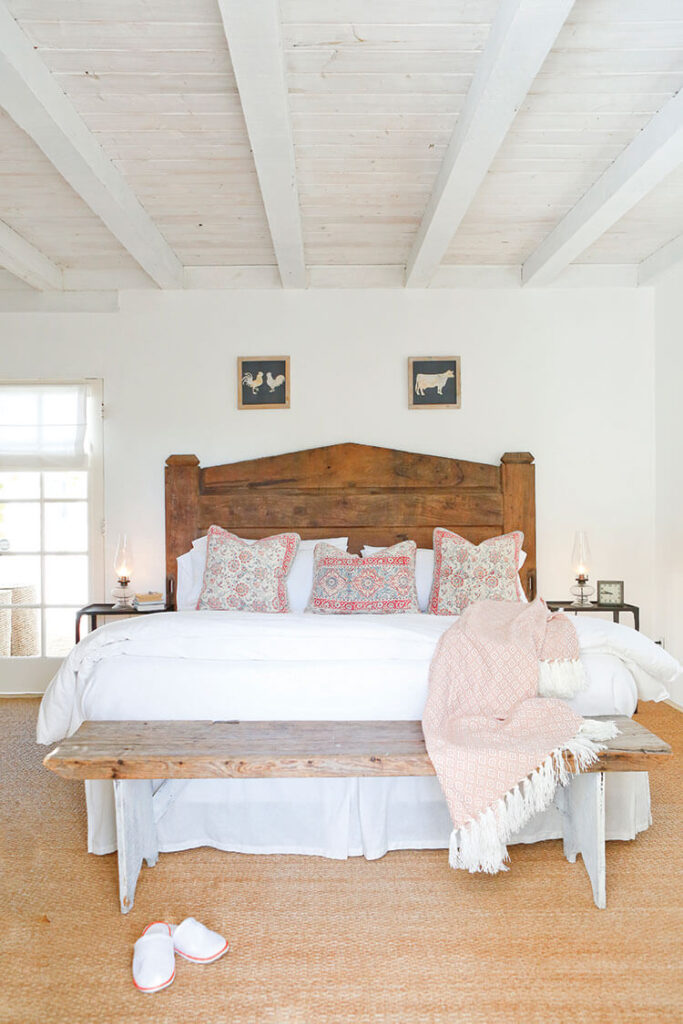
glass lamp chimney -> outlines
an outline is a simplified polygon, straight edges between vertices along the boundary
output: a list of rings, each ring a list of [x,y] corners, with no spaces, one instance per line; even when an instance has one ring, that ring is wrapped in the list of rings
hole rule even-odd
[[[578,530],[575,534],[572,557],[572,566],[577,580],[585,580],[588,578],[591,559],[590,549],[586,532],[583,530]]]
[[[124,533],[119,535],[114,564],[115,572],[120,584],[124,585],[130,582],[132,571],[132,556],[131,547],[126,534]]]

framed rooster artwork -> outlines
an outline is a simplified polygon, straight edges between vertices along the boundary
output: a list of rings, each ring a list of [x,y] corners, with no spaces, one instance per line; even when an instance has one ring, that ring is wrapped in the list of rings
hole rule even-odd
[[[238,409],[286,409],[290,407],[290,360],[288,356],[271,357],[238,357]]]

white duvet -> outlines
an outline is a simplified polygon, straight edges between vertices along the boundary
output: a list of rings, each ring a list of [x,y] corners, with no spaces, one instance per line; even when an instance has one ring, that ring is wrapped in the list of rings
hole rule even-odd
[[[421,717],[430,660],[439,637],[455,621],[448,617],[424,615],[389,615],[319,616],[303,613],[284,615],[202,611],[180,612],[127,619],[96,629],[72,650],[46,691],[39,713],[37,739],[48,744],[74,732],[84,719],[123,718],[138,719],[153,718],[366,718]],[[612,655],[631,672],[640,699],[661,700],[668,696],[667,687],[681,669],[671,656],[637,631],[617,624],[577,616],[576,627],[590,683],[584,702],[596,696],[590,691],[602,685],[595,655]],[[616,713],[606,700],[604,712],[592,709],[591,713]]]
[[[437,641],[454,620],[426,615],[360,616],[274,615],[204,611],[171,613],[121,620],[93,631],[72,651],[47,689],[40,708],[37,739],[48,744],[73,733],[84,720],[215,719],[420,719],[425,702],[430,660]],[[339,858],[360,854],[373,859],[392,849],[447,848],[451,827],[445,802],[435,778],[360,779],[206,780],[168,784],[164,813],[156,825],[162,852],[206,845],[239,852],[315,854]],[[632,714],[638,698],[661,700],[680,667],[669,655],[633,629],[579,616],[575,621],[589,686],[570,703],[581,715]],[[629,839],[651,822],[647,775],[614,775],[608,779],[607,836]],[[88,811],[88,849],[97,854],[116,849],[111,782],[90,782],[86,784]],[[558,814],[551,809],[535,819],[517,839],[528,842],[560,835]]]

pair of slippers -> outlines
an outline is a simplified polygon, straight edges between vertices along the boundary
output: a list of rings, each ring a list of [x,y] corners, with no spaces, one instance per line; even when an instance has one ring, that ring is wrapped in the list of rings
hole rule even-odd
[[[157,992],[171,985],[175,977],[175,953],[193,963],[206,964],[216,961],[228,951],[230,945],[223,936],[209,929],[190,916],[177,926],[162,922],[155,922],[147,926],[135,944],[132,969],[134,985],[138,990],[148,993]]]

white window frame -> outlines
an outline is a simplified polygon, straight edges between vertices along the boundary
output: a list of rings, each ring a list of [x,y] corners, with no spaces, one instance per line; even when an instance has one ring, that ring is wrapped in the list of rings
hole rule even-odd
[[[87,386],[87,434],[89,453],[87,468],[88,542],[88,604],[103,601],[105,583],[104,560],[104,476],[103,453],[103,381],[99,378],[82,378],[78,379],[2,380],[0,385],[20,384],[28,386],[76,384]],[[61,658],[44,654],[45,646],[44,535],[44,507],[52,499],[45,499],[43,493],[43,479],[41,470],[40,506],[41,510],[41,600],[40,604],[21,606],[39,608],[41,617],[41,654],[29,657],[1,657],[0,664],[2,675],[0,682],[0,693],[34,693],[41,692],[61,662]],[[18,472],[22,467],[13,466]]]

